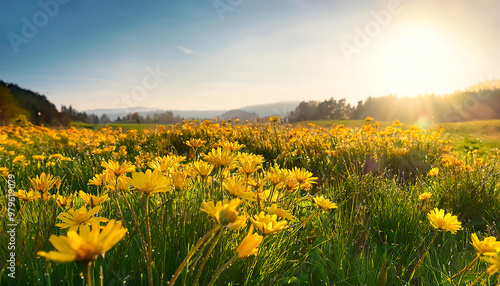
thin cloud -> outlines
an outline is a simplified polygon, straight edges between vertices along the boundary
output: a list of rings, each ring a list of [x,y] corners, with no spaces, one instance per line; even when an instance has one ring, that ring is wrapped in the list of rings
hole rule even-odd
[[[186,54],[190,54],[194,53],[194,51],[184,47],[180,46],[176,46],[182,53]]]

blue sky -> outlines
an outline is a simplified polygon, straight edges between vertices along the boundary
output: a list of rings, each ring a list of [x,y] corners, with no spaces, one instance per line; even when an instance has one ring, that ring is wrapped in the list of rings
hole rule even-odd
[[[56,106],[71,105],[79,110],[141,106],[165,109],[195,110],[208,109],[230,109],[256,104],[290,100],[317,100],[346,98],[353,104],[370,96],[393,94],[414,96],[421,93],[445,93],[464,88],[481,80],[500,79],[500,40],[497,29],[500,25],[500,2],[495,0],[387,0],[360,1],[236,0],[196,1],[190,0],[138,1],[57,0],[23,1],[1,0],[0,6],[0,79],[45,94]]]

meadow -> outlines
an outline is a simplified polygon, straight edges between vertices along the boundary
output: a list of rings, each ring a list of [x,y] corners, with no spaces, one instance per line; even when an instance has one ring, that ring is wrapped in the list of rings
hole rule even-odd
[[[290,125],[273,116],[269,121],[254,123],[212,120],[184,122],[167,126],[152,126],[138,130],[107,127],[96,129],[74,128],[59,130],[38,126],[20,127],[0,126],[0,170],[2,195],[0,231],[0,285],[348,285],[498,285],[500,264],[497,222],[500,217],[500,164],[494,131],[499,122],[485,122],[486,134],[467,124],[436,126],[425,129],[396,122],[379,124],[371,118],[355,122],[313,122]],[[9,257],[14,257],[14,268],[10,267]],[[8,207],[13,200],[15,208]]]

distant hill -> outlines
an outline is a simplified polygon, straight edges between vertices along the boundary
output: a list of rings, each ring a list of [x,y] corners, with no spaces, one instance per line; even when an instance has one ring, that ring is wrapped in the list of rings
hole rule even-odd
[[[30,121],[36,124],[55,125],[66,125],[69,121],[69,119],[58,111],[55,106],[45,96],[33,91],[19,87],[18,85],[0,81],[0,124],[11,124],[14,119],[18,118],[18,116],[23,115]]]
[[[291,112],[295,110],[300,103],[300,101],[286,101],[282,102],[278,102],[270,104],[266,104],[247,106],[238,109],[245,111],[258,114],[260,117],[279,116],[283,118],[290,114]]]
[[[146,107],[135,107],[131,108],[126,108],[106,109],[100,109],[86,110],[85,112],[94,114],[98,116],[102,116],[104,114],[108,115],[113,114],[127,114],[137,112],[153,112],[157,111],[158,112],[164,112],[164,110]]]
[[[146,117],[147,115],[158,114],[166,111],[158,109],[153,108],[143,107],[134,107],[132,108],[127,108],[105,109],[100,109],[86,110],[85,112],[89,114],[94,114],[99,117],[105,114],[109,119],[110,121],[114,121],[118,119],[118,117],[122,118],[129,114],[137,113],[141,116]]]
[[[174,115],[177,115],[187,120],[198,119],[213,119],[214,117],[218,117],[218,116],[223,113],[227,111],[225,110],[173,110]]]
[[[285,117],[299,105],[300,101],[288,101],[284,102],[279,102],[270,104],[254,105],[240,108],[237,110],[247,112],[240,114],[246,118],[252,118],[275,116]],[[105,113],[111,121],[115,121],[118,117],[122,118],[128,115],[136,112],[141,116],[145,117],[148,115],[163,113],[168,110],[157,109],[146,107],[133,107],[129,108],[105,109],[98,109],[86,110],[85,112],[89,114],[94,114],[100,118]],[[219,118],[226,117],[225,113],[231,111],[225,110],[171,110],[174,116],[178,116],[187,120],[198,119],[211,119],[215,117]],[[238,118],[237,113],[232,113],[236,116],[231,115],[231,119]],[[251,116],[245,113],[255,113],[256,117],[253,115]],[[240,120],[248,120],[241,117],[239,117]]]
[[[238,119],[242,121],[248,120],[252,120],[260,117],[259,116],[259,115],[253,112],[249,112],[242,110],[230,110],[218,116],[217,117],[221,120]]]
[[[118,117],[122,118],[130,114],[137,113],[141,116],[145,117],[149,115],[158,114],[166,112],[167,110],[158,109],[145,107],[133,107],[129,108],[105,109],[100,109],[86,110],[87,113],[91,113],[95,114],[100,117],[105,113],[111,121],[115,121]],[[172,110],[173,116],[178,116],[187,120],[196,119],[211,119],[227,111],[225,110]]]

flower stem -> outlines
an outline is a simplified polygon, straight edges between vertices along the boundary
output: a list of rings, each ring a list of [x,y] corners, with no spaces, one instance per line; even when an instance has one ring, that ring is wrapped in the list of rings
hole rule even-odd
[[[478,282],[482,280],[484,276],[488,273],[486,270],[485,272],[475,279],[469,286],[473,286],[474,285]]]
[[[153,286],[153,282],[152,263],[152,247],[151,231],[150,227],[149,206],[149,196],[147,196],[146,199],[146,210],[147,228],[149,243],[148,247],[146,247],[148,251],[147,252],[147,258],[148,266],[147,264],[149,285]]]
[[[91,271],[92,261],[89,261],[86,266],[86,272],[87,278],[86,276],[87,281],[87,285],[90,286],[92,286],[93,283],[92,278]]]
[[[123,224],[125,224],[125,221],[122,210],[121,209],[118,196],[118,192],[115,190],[113,194],[112,195],[112,196],[115,200],[117,207],[119,211],[122,223]]]
[[[439,233],[439,230],[436,230],[433,237],[426,249],[424,253],[420,259],[417,263],[415,267],[412,272],[408,282],[410,282],[414,276],[415,273],[418,267],[419,267],[423,260],[426,256],[431,246],[436,238],[438,233]]]
[[[211,253],[217,244],[219,240],[223,233],[224,232],[219,232],[219,233],[207,252],[198,270],[194,281],[192,285],[195,286],[196,286],[201,275],[203,269],[210,256]]]
[[[105,285],[103,283],[104,279],[103,268],[101,264],[100,269],[100,286],[101,286]]]
[[[190,259],[199,248],[202,245],[210,238],[221,230],[222,226],[219,224],[204,235],[200,240],[188,254],[179,266],[168,284],[168,285],[173,286],[175,282],[181,273],[183,269]]]
[[[238,258],[238,255],[235,255],[227,262],[223,265],[218,268],[212,278],[208,285],[209,286],[213,285],[217,279],[224,270],[224,269],[228,268],[231,263]]]
[[[295,233],[297,232],[303,227],[310,221],[319,213],[319,209],[317,210],[307,218],[296,228]]]
[[[456,277],[457,276],[461,274],[472,266],[480,257],[480,255],[477,255],[471,262],[460,271],[454,275],[450,278],[449,279],[448,281],[450,281]]]
[[[35,251],[37,254],[39,247],[39,242],[40,232],[39,234],[40,228],[40,221],[43,216],[44,210],[43,206],[46,205],[42,202],[40,202],[39,207],[39,213],[37,221],[36,229],[35,234]],[[43,199],[43,192],[41,196]]]
[[[150,258],[148,247],[141,231],[140,230],[136,233],[138,233],[143,245],[146,252],[146,261],[148,269],[148,273],[149,285],[151,286],[153,285],[152,276],[149,270],[150,270],[151,264],[151,256]],[[136,225],[138,229],[140,224],[139,222],[136,215],[127,198],[125,194],[123,197],[125,202],[131,213],[131,215],[135,225]],[[149,220],[149,216],[147,216],[148,222]]]

